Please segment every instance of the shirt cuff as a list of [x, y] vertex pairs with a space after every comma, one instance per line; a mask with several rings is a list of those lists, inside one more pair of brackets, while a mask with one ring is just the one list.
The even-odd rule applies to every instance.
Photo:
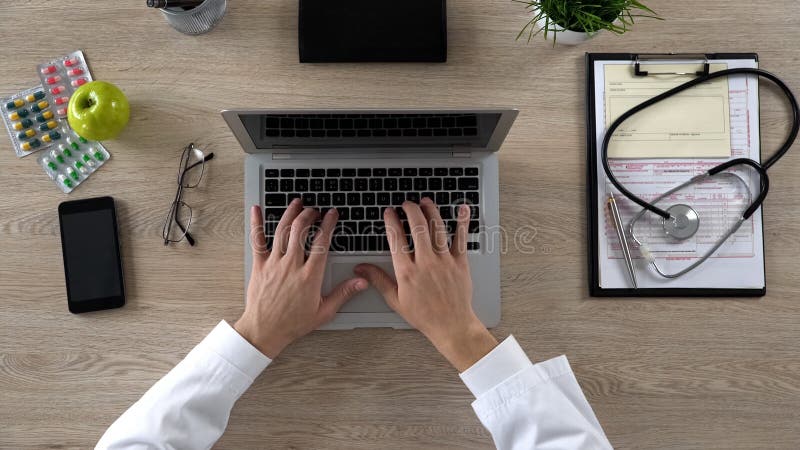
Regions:
[[511, 335], [476, 363], [460, 374], [461, 379], [476, 398], [487, 392], [521, 371], [531, 366], [531, 362], [514, 337]]
[[225, 321], [223, 320], [210, 332], [196, 348], [208, 350], [220, 356], [253, 380], [273, 361], [253, 346], [245, 339]]

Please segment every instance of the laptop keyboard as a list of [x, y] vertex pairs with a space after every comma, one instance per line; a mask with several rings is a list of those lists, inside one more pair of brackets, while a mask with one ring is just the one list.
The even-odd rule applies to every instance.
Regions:
[[[438, 206], [450, 236], [455, 231], [457, 206], [466, 202], [472, 208], [468, 231], [471, 235], [479, 231], [480, 209], [479, 167], [445, 167], [397, 168], [380, 167], [375, 168], [289, 168], [265, 170], [265, 200], [264, 204], [265, 232], [270, 247], [276, 227], [288, 204], [295, 198], [301, 198], [305, 206], [317, 208], [324, 214], [328, 209], [335, 208], [339, 211], [339, 220], [332, 239], [331, 252], [380, 252], [389, 250], [383, 218], [383, 211], [388, 207], [400, 207], [405, 200], [417, 203], [424, 197], [431, 198]], [[397, 209], [409, 243], [413, 246], [408, 221], [402, 209]], [[468, 242], [468, 250], [479, 250], [479, 242]]]
[[300, 138], [322, 138], [405, 137], [474, 137], [478, 135], [478, 116], [474, 114], [430, 114], [301, 114], [267, 115], [265, 119], [265, 137]]

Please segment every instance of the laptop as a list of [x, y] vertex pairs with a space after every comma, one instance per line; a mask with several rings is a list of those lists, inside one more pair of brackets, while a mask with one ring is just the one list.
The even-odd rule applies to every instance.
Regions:
[[[497, 325], [500, 319], [500, 269], [501, 231], [499, 227], [499, 186], [497, 153], [518, 113], [514, 109], [313, 110], [233, 109], [222, 111], [223, 117], [246, 153], [244, 185], [246, 218], [250, 205], [259, 204], [263, 208], [267, 241], [271, 240], [278, 221], [289, 202], [296, 197], [302, 198], [305, 205], [323, 210], [336, 207], [340, 214], [327, 262], [323, 292], [327, 292], [340, 281], [354, 276], [352, 270], [359, 263], [373, 263], [394, 275], [382, 218], [385, 207], [398, 207], [406, 200], [417, 202], [426, 195], [436, 202], [450, 234], [455, 224], [455, 210], [460, 203], [470, 203], [472, 211], [468, 236], [468, 255], [473, 283], [473, 308], [480, 319], [488, 328]], [[349, 329], [363, 327], [409, 328], [408, 324], [388, 307], [376, 289], [370, 288], [348, 302], [324, 329]], [[251, 260], [249, 220], [245, 220], [245, 286], [251, 270]], [[408, 225], [400, 209], [407, 234]]]

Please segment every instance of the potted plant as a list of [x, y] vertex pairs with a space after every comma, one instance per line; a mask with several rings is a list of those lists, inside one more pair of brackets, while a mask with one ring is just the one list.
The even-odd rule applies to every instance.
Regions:
[[633, 24], [635, 19], [640, 17], [653, 18], [661, 20], [653, 10], [636, 0], [512, 0], [524, 4], [533, 17], [518, 34], [517, 40], [527, 33], [529, 42], [534, 36], [543, 33], [545, 40], [552, 38], [553, 44], [558, 43], [570, 45], [574, 45], [589, 39], [602, 30], [608, 30], [617, 34], [622, 34], [628, 31]]

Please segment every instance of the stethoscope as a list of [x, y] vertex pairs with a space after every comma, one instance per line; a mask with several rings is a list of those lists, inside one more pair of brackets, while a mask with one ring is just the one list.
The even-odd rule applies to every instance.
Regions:
[[[767, 170], [779, 160], [789, 149], [797, 136], [800, 125], [800, 110], [796, 98], [786, 84], [775, 75], [765, 70], [753, 68], [733, 68], [705, 74], [658, 95], [632, 108], [620, 116], [609, 126], [602, 143], [602, 162], [605, 173], [609, 180], [620, 193], [643, 208], [632, 218], [627, 227], [627, 232], [637, 244], [643, 257], [660, 276], [671, 279], [679, 277], [693, 270], [709, 259], [741, 226], [763, 204], [769, 189], [769, 179]], [[713, 79], [738, 74], [752, 74], [768, 79], [781, 89], [790, 102], [793, 122], [790, 133], [782, 146], [768, 159], [762, 164], [748, 158], [735, 158], [718, 165], [655, 198], [650, 204], [625, 188], [614, 175], [608, 163], [608, 148], [614, 132], [628, 118], [657, 103], [693, 87]], [[741, 183], [745, 188], [748, 206], [741, 215], [700, 258], [686, 268], [674, 273], [670, 273], [660, 267], [648, 246], [636, 236], [634, 227], [648, 210], [661, 217], [661, 226], [666, 237], [676, 241], [683, 241], [695, 235], [700, 225], [700, 216], [691, 206], [681, 203], [675, 204], [664, 210], [654, 205], [676, 192], [688, 186], [715, 177], [720, 178], [725, 177], [736, 183]], [[760, 190], [754, 201], [747, 182], [738, 175], [724, 171], [739, 165], [749, 166], [758, 174]]]

